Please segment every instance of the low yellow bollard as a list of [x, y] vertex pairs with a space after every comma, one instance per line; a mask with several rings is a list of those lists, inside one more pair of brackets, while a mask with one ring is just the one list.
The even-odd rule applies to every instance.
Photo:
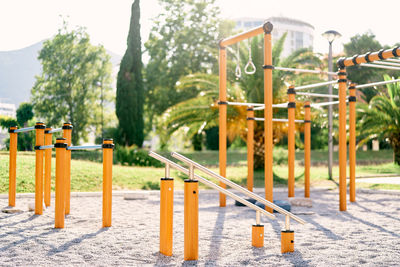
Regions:
[[[49, 207], [51, 204], [51, 165], [52, 149], [46, 149], [44, 153], [45, 157], [44, 164], [45, 168], [44, 169], [44, 202], [46, 207]], [[45, 130], [44, 135], [44, 145], [47, 146], [52, 144], [52, 134], [50, 131], [53, 129], [49, 127], [48, 126]]]
[[165, 178], [161, 178], [160, 187], [160, 253], [161, 253], [167, 256], [172, 256], [173, 244], [173, 208], [174, 186], [174, 179], [167, 177]]
[[[71, 187], [70, 189], [71, 181], [71, 151], [67, 149], [66, 154], [65, 179], [64, 178], [65, 185], [65, 195], [66, 193], [65, 200], [65, 213], [66, 215], [70, 214], [70, 199]], [[73, 125], [69, 122], [65, 123], [64, 123], [62, 127], [63, 131], [63, 138], [65, 138], [68, 146], [71, 146], [71, 140]]]
[[64, 180], [65, 176], [66, 154], [66, 150], [67, 144], [65, 138], [57, 138], [56, 142], [54, 146], [56, 150], [56, 167], [55, 190], [55, 228], [64, 228], [65, 212], [65, 182]]
[[247, 110], [247, 129], [248, 127], [247, 136], [247, 167], [248, 171], [247, 180], [247, 188], [249, 191], [253, 191], [254, 179], [254, 111], [253, 107], [249, 107]]
[[103, 149], [103, 214], [102, 223], [103, 227], [111, 227], [112, 215], [112, 175], [113, 153], [113, 147], [114, 149], [113, 139], [104, 139], [102, 147]]
[[198, 180], [188, 180], [190, 179], [184, 181], [184, 261], [193, 260], [198, 260]]
[[39, 149], [39, 147], [44, 145], [44, 129], [47, 127], [41, 122], [37, 122], [35, 126], [36, 133], [35, 152], [36, 156], [35, 171], [35, 215], [39, 215], [43, 214], [43, 162], [44, 151]]
[[294, 251], [294, 231], [288, 230], [283, 230], [285, 231], [281, 231], [281, 253], [295, 252]]
[[7, 204], [11, 207], [15, 207], [16, 197], [16, 168], [17, 148], [18, 134], [14, 132], [18, 128], [15, 126], [11, 127], [10, 127], [9, 131], [10, 135], [9, 156], [9, 204]]
[[294, 86], [290, 86], [287, 91], [288, 97], [288, 197], [295, 197], [295, 189], [294, 191], [295, 183], [294, 171], [295, 169], [295, 109], [296, 107]]
[[255, 247], [263, 247], [264, 245], [264, 226], [262, 225], [257, 224], [252, 226], [252, 246]]
[[310, 169], [311, 147], [311, 113], [310, 108], [311, 108], [309, 100], [304, 103], [305, 118], [304, 116], [304, 168], [305, 184], [304, 197], [309, 199], [310, 195]]

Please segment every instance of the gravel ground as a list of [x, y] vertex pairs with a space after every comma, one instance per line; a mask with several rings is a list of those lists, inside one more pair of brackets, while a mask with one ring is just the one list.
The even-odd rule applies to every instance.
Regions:
[[[27, 211], [28, 204], [33, 202], [33, 198], [23, 197], [17, 198], [17, 206], [26, 211], [14, 214], [0, 213], [0, 266], [65, 265], [126, 266], [149, 265], [181, 265], [236, 266], [240, 265], [261, 266], [393, 266], [400, 266], [400, 194], [390, 194], [378, 191], [357, 193], [357, 203], [348, 205], [348, 212], [338, 212], [338, 193], [334, 191], [312, 190], [313, 208], [292, 207], [293, 212], [306, 220], [308, 224], [303, 226], [294, 222], [291, 229], [295, 231], [295, 252], [282, 255], [280, 251], [280, 232], [284, 222], [284, 217], [277, 214], [277, 220], [262, 219], [265, 226], [265, 239], [264, 248], [252, 248], [251, 243], [251, 226], [255, 221], [255, 212], [245, 207], [235, 207], [233, 199], [227, 198], [227, 208], [218, 208], [218, 196], [215, 191], [201, 190], [199, 196], [199, 261], [183, 262], [183, 191], [176, 191], [174, 203], [174, 254], [171, 258], [158, 254], [159, 238], [159, 197], [157, 193], [150, 194], [150, 198], [143, 200], [125, 200], [120, 194], [113, 196], [113, 227], [106, 229], [101, 229], [101, 196], [73, 197], [71, 201], [71, 214], [66, 219], [66, 229], [54, 229], [54, 201], [41, 217]], [[275, 199], [285, 199], [286, 193], [278, 189], [274, 194]], [[7, 198], [0, 200], [0, 208], [7, 206]], [[297, 196], [301, 196], [302, 192], [298, 189]]]

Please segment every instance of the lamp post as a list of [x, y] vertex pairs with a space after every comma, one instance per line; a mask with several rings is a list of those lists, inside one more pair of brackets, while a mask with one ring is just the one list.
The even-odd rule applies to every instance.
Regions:
[[[333, 126], [332, 121], [332, 105], [329, 105], [328, 108], [328, 167], [329, 179], [332, 179], [333, 151], [333, 145], [332, 130]], [[328, 40], [329, 44], [328, 66], [328, 72], [332, 72], [333, 68], [332, 61], [332, 45], [333, 41], [341, 37], [341, 35], [338, 31], [330, 30], [325, 32], [321, 35], [324, 37]], [[332, 95], [332, 86], [330, 83], [329, 88], [329, 95]], [[331, 81], [333, 76], [329, 74], [328, 76], [328, 80]], [[333, 98], [329, 98], [328, 102], [331, 102]]]

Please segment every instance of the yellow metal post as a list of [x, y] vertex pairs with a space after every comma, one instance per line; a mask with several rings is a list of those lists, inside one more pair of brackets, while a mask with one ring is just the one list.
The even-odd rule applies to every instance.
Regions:
[[172, 256], [173, 246], [173, 207], [174, 185], [174, 179], [169, 177], [169, 166], [166, 166], [166, 173], [165, 178], [161, 178], [160, 187], [160, 253], [161, 253], [167, 256]]
[[310, 195], [310, 169], [311, 147], [311, 119], [310, 102], [306, 101], [304, 104], [305, 117], [304, 118], [304, 150], [304, 168], [305, 184], [304, 197], [309, 199]]
[[114, 149], [113, 139], [104, 139], [102, 147], [103, 149], [103, 221], [103, 227], [111, 227], [112, 215], [112, 175], [113, 153], [113, 147]]
[[55, 189], [55, 228], [64, 228], [65, 212], [65, 182], [64, 180], [65, 176], [66, 154], [66, 150], [67, 144], [65, 138], [57, 138], [56, 142], [54, 146], [56, 151], [56, 166]]
[[[51, 205], [51, 165], [52, 149], [46, 149], [44, 153], [45, 157], [44, 164], [45, 165], [44, 172], [44, 202], [47, 208]], [[52, 134], [50, 131], [53, 129], [49, 127], [48, 126], [45, 130], [44, 141], [44, 145], [47, 146], [52, 144]]]
[[290, 86], [287, 91], [288, 97], [288, 197], [295, 197], [295, 189], [294, 191], [295, 183], [294, 171], [295, 169], [295, 107], [296, 107], [294, 86]]
[[355, 173], [356, 161], [356, 89], [355, 84], [351, 84], [349, 88], [349, 159], [350, 181], [350, 202], [356, 202], [356, 190], [355, 177], [356, 171]]
[[346, 194], [347, 196], [346, 188], [347, 190], [346, 181], [346, 175], [347, 153], [346, 126], [346, 91], [347, 87], [346, 85], [347, 81], [346, 76], [346, 68], [341, 68], [338, 73], [339, 77], [339, 129], [339, 203], [340, 201], [339, 208], [340, 211], [346, 211], [347, 207], [346, 206]]
[[15, 126], [11, 127], [10, 127], [9, 131], [10, 135], [9, 156], [9, 204], [7, 204], [11, 207], [15, 207], [16, 197], [16, 168], [17, 148], [18, 134], [14, 132], [18, 128]]
[[[220, 47], [219, 52], [219, 170], [221, 176], [226, 177], [227, 143], [227, 103], [226, 80], [226, 51], [225, 47]], [[222, 193], [219, 194], [220, 202], [220, 207], [226, 207], [226, 196]], [[219, 185], [224, 188], [226, 188], [226, 185], [220, 181]]]
[[[265, 199], [273, 203], [273, 168], [272, 170], [273, 162], [273, 122], [272, 124], [273, 112], [272, 108], [273, 100], [272, 73], [273, 66], [272, 65], [272, 42], [271, 33], [274, 26], [269, 22], [267, 22], [263, 25], [264, 33], [264, 100], [265, 107], [264, 111], [264, 115], [265, 147]], [[272, 208], [266, 207], [264, 208], [271, 213], [273, 212]]]
[[[66, 215], [70, 214], [70, 203], [71, 183], [71, 151], [67, 149], [66, 154], [65, 177], [64, 179], [65, 185], [65, 195], [66, 193], [65, 200], [65, 213]], [[62, 128], [63, 130], [63, 138], [65, 138], [68, 146], [71, 146], [71, 142], [72, 132], [73, 127], [71, 123], [67, 122], [68, 123], [64, 123]]]
[[39, 146], [43, 146], [44, 144], [44, 129], [47, 127], [41, 122], [37, 122], [35, 126], [36, 133], [35, 152], [36, 156], [35, 167], [35, 214], [40, 215], [43, 213], [43, 174], [44, 176], [43, 169], [43, 161], [44, 151], [39, 149]]
[[254, 181], [253, 183], [254, 175], [254, 112], [253, 107], [249, 107], [247, 110], [247, 129], [248, 127], [247, 136], [247, 168], [248, 172], [247, 179], [247, 188], [249, 191], [253, 191], [253, 187]]
[[184, 181], [184, 260], [198, 260], [198, 180], [188, 180], [190, 179]]

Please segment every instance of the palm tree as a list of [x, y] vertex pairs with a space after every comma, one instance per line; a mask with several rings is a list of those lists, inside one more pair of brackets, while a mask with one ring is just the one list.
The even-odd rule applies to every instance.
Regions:
[[[359, 117], [360, 127], [359, 127], [362, 139], [359, 143], [358, 146], [369, 140], [374, 139], [388, 140], [394, 152], [394, 162], [398, 165], [400, 165], [400, 83], [386, 84], [386, 92], [382, 92], [372, 98], [368, 104], [359, 104], [358, 107], [357, 113]], [[391, 80], [390, 76], [384, 75], [385, 80]]]

